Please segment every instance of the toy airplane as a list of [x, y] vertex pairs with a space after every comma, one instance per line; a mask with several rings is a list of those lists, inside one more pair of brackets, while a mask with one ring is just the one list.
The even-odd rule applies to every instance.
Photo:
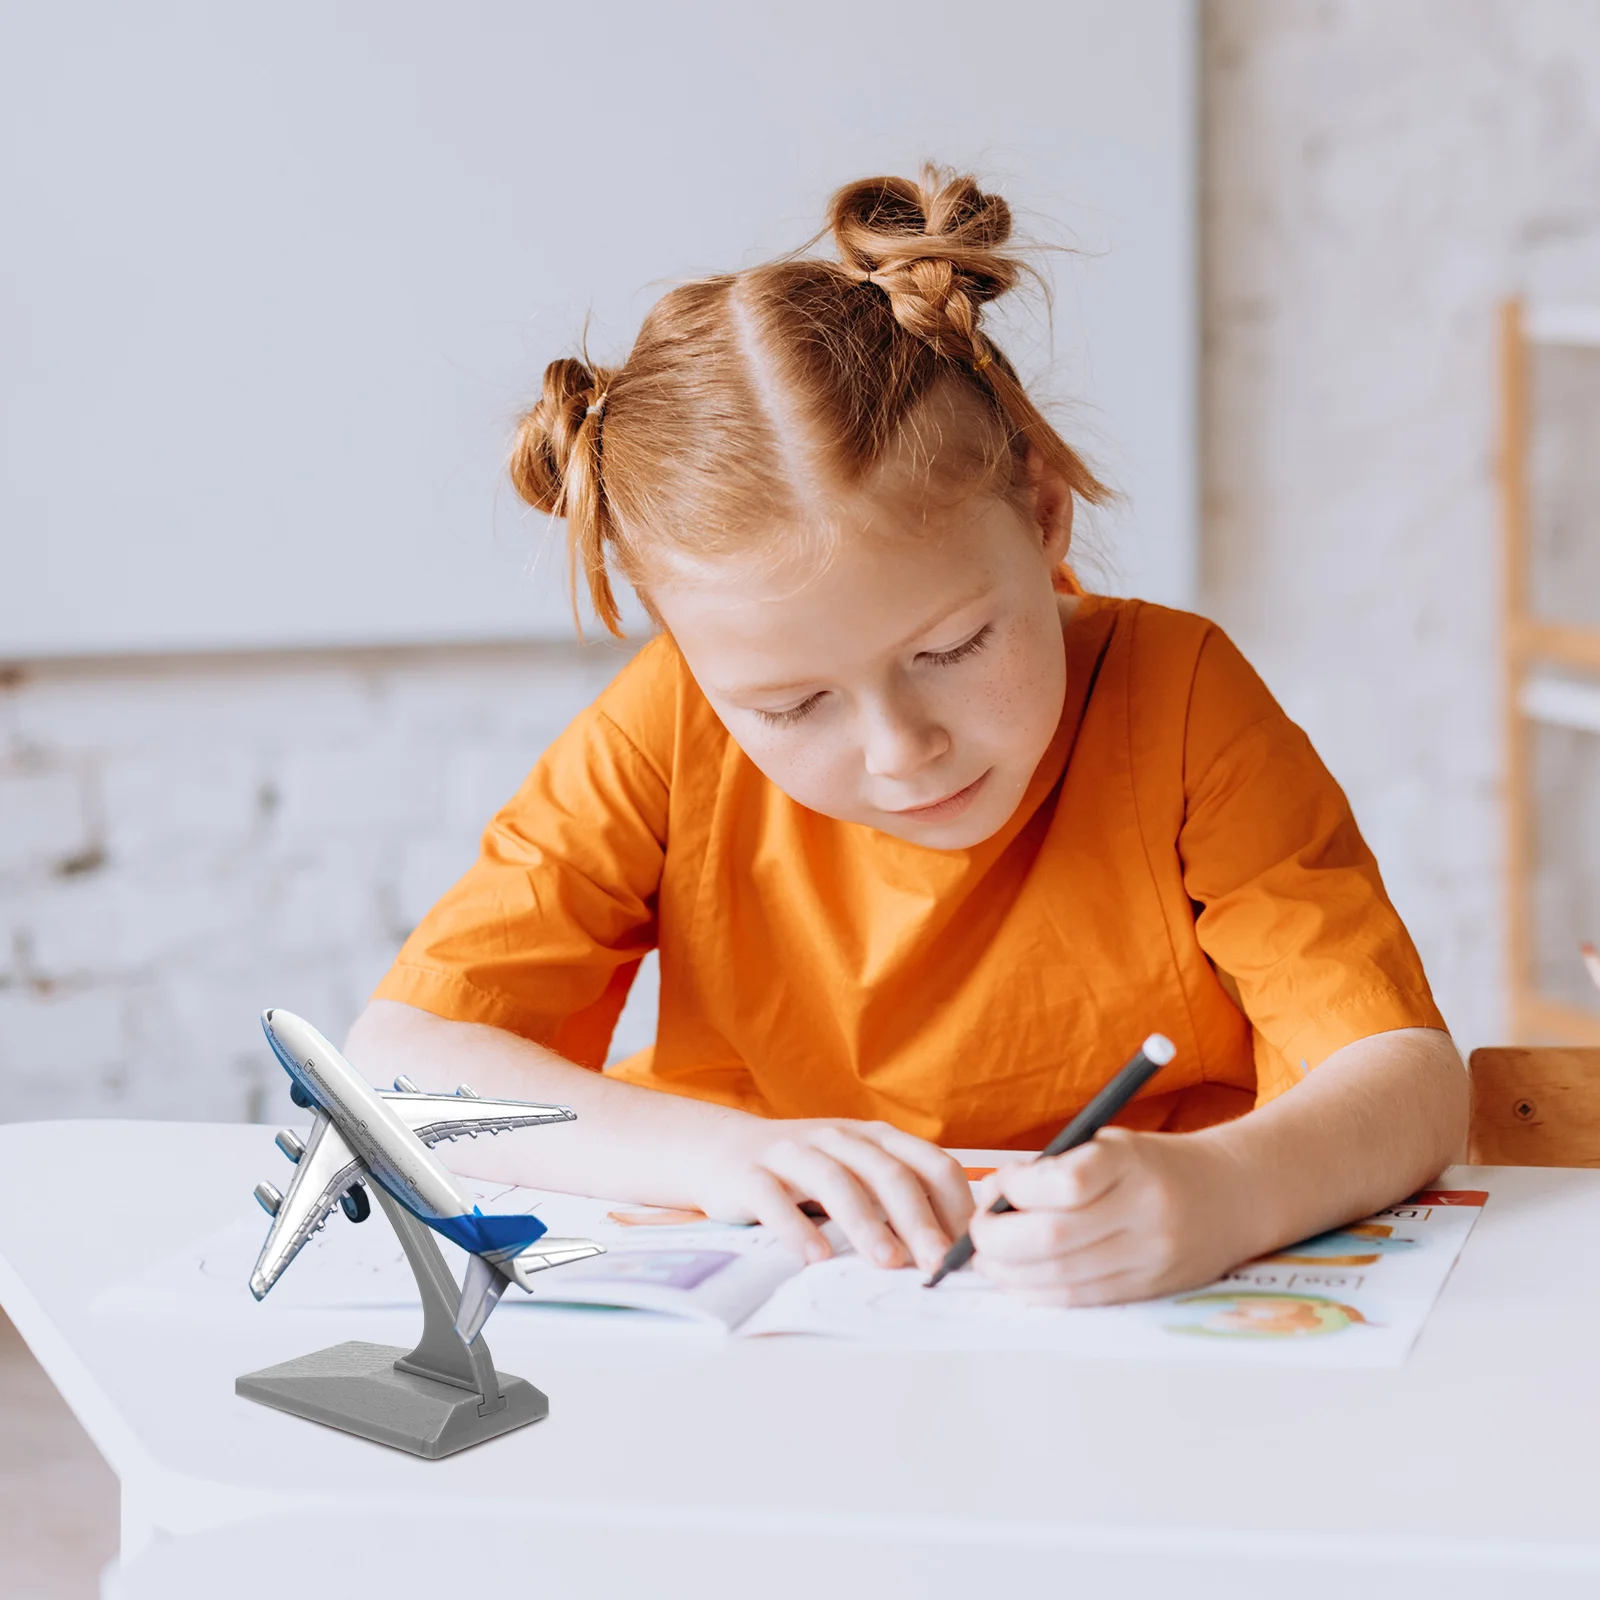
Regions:
[[402, 1075], [391, 1092], [375, 1090], [313, 1026], [283, 1009], [267, 1009], [261, 1019], [269, 1044], [291, 1079], [291, 1099], [315, 1115], [310, 1137], [304, 1144], [292, 1130], [281, 1130], [275, 1142], [296, 1167], [286, 1195], [264, 1181], [253, 1192], [273, 1221], [249, 1283], [260, 1301], [337, 1203], [354, 1223], [366, 1220], [371, 1208], [362, 1180], [370, 1176], [405, 1210], [470, 1253], [455, 1326], [467, 1343], [475, 1341], [509, 1281], [531, 1293], [530, 1274], [603, 1253], [604, 1246], [589, 1240], [545, 1238], [546, 1225], [532, 1215], [485, 1215], [467, 1199], [456, 1180], [428, 1148], [440, 1140], [575, 1120], [575, 1113], [563, 1106], [483, 1099], [464, 1084], [453, 1095], [424, 1093]]

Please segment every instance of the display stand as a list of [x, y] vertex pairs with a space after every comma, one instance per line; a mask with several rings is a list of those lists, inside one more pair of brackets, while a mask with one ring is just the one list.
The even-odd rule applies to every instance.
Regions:
[[496, 1371], [483, 1335], [469, 1344], [454, 1328], [459, 1291], [431, 1232], [376, 1183], [372, 1188], [394, 1228], [413, 1271], [424, 1309], [422, 1340], [409, 1353], [398, 1347], [350, 1341], [236, 1378], [235, 1391], [244, 1398], [435, 1460], [547, 1416], [548, 1397], [523, 1379]]

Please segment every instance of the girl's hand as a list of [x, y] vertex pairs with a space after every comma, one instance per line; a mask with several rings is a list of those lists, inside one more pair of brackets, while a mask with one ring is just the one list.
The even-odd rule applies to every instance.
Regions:
[[[1249, 1225], [1249, 1205], [1236, 1167], [1215, 1147], [1194, 1135], [1143, 1133], [1111, 1127], [1087, 1144], [1056, 1158], [1005, 1168], [984, 1181], [970, 1229], [976, 1250], [975, 1266], [1001, 1287], [1035, 1303], [1059, 1306], [1099, 1305], [1168, 1294], [1207, 1283], [1266, 1245]], [[989, 1215], [986, 1208], [1001, 1193], [1019, 1209], [1013, 1214]]]
[[884, 1123], [841, 1119], [769, 1120], [741, 1117], [717, 1144], [717, 1155], [702, 1168], [695, 1202], [716, 1220], [761, 1223], [808, 1261], [826, 1260], [833, 1250], [819, 1227], [800, 1208], [809, 1203], [822, 1208], [864, 1258], [886, 1268], [914, 1264], [931, 1272], [972, 1212], [971, 1190], [960, 1165], [941, 1149]]

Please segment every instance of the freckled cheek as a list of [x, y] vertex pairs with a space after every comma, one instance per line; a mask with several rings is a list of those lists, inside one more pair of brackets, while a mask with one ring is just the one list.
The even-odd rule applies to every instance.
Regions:
[[990, 671], [985, 674], [972, 701], [978, 716], [998, 743], [1019, 735], [1026, 736], [1047, 725], [1052, 730], [1059, 718], [1063, 669], [1031, 634], [1020, 633], [1009, 636], [993, 653]]
[[740, 740], [745, 752], [767, 777], [792, 798], [821, 811], [855, 798], [861, 761], [835, 739], [798, 731], [779, 737], [759, 737]]

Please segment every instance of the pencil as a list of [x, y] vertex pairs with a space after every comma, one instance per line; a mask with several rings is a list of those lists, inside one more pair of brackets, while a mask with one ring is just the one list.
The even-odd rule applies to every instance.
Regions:
[[[1036, 1160], [1057, 1156], [1090, 1141], [1176, 1053], [1173, 1043], [1162, 1034], [1151, 1034], [1136, 1054], [1049, 1144]], [[951, 1247], [936, 1271], [923, 1287], [936, 1287], [946, 1276], [966, 1265], [975, 1251], [969, 1233], [965, 1233]], [[990, 1214], [1004, 1214], [1017, 1209], [1002, 1195], [989, 1208]]]
[[1580, 953], [1589, 975], [1597, 990], [1600, 990], [1600, 952], [1593, 943], [1585, 942], [1580, 947]]

